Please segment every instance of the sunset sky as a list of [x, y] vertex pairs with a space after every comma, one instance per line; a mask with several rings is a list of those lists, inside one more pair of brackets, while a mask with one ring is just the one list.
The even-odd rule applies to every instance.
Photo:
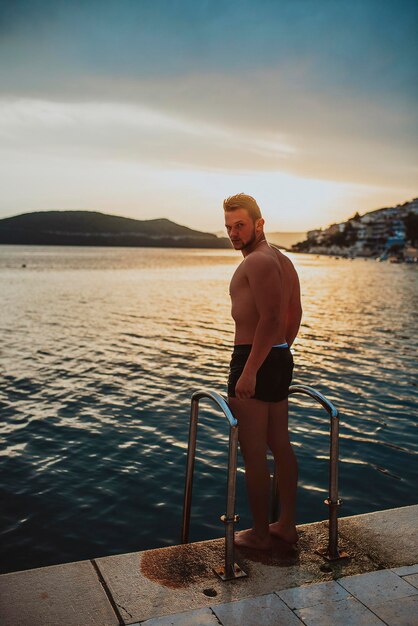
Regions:
[[90, 209], [141, 219], [165, 217], [200, 230], [217, 231], [223, 229], [222, 198], [242, 191], [256, 197], [266, 218], [267, 230], [302, 231], [349, 218], [352, 214], [403, 202], [418, 195], [417, 157], [418, 65], [418, 3], [414, 0], [148, 0], [0, 0], [0, 218], [40, 209]]

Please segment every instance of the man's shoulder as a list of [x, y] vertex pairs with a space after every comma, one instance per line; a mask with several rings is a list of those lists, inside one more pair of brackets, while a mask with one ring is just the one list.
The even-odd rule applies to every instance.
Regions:
[[267, 271], [277, 266], [277, 259], [274, 255], [267, 253], [269, 252], [255, 250], [244, 259], [243, 266], [248, 271], [256, 272], [261, 271]]
[[295, 266], [294, 265], [292, 261], [287, 255], [282, 253], [279, 249], [274, 246], [271, 246], [273, 250], [276, 255], [276, 257], [285, 268], [294, 271], [292, 272], [296, 272]]
[[254, 276], [269, 274], [278, 270], [281, 275], [285, 275], [293, 279], [297, 279], [297, 272], [291, 259], [276, 249], [271, 248], [271, 253], [264, 250], [256, 250], [246, 257], [242, 263], [243, 271], [248, 275], [250, 274]]

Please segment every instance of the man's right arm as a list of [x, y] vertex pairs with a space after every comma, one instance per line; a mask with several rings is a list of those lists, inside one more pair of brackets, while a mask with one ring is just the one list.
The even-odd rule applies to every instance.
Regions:
[[295, 279], [295, 283], [290, 301], [287, 315], [286, 334], [286, 340], [290, 348], [293, 343], [299, 330], [302, 316], [302, 311], [299, 280], [296, 273]]

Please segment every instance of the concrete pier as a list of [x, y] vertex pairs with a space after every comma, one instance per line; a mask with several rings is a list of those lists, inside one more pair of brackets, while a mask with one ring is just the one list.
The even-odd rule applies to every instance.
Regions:
[[[340, 519], [340, 547], [349, 554], [350, 559], [329, 563], [314, 551], [327, 545], [327, 521], [299, 526], [300, 540], [297, 550], [277, 541], [271, 553], [244, 550], [237, 552], [236, 560], [249, 577], [223, 583], [211, 570], [222, 565], [224, 540], [216, 540], [133, 553], [7, 574], [0, 576], [0, 623], [4, 626], [112, 626], [144, 623], [148, 626], [191, 625], [228, 625], [325, 624], [322, 617], [316, 621], [315, 614], [325, 602], [334, 604], [334, 624], [338, 624], [338, 610], [347, 625], [347, 611], [354, 611], [363, 624], [395, 624], [373, 615], [374, 621], [362, 621], [368, 606], [358, 598], [358, 575], [376, 572], [375, 578], [368, 579], [369, 589], [376, 585], [375, 597], [381, 585], [393, 585], [398, 589], [396, 598], [406, 598], [402, 604], [412, 621], [399, 621], [398, 608], [385, 607], [386, 615], [396, 614], [397, 624], [418, 624], [418, 505]], [[249, 622], [253, 611], [261, 611], [264, 616]], [[307, 589], [311, 590], [306, 608]], [[306, 620], [301, 613], [309, 609]]]

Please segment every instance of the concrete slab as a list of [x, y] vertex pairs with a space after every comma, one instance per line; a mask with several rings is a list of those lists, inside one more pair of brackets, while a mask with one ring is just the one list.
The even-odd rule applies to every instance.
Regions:
[[275, 593], [230, 603], [214, 606], [213, 610], [223, 626], [275, 626], [282, 624], [288, 626], [302, 626], [302, 623], [280, 598]]
[[295, 611], [296, 615], [301, 619], [306, 626], [385, 626], [383, 622], [367, 608], [354, 598], [351, 597], [346, 599], [329, 603], [323, 603]]
[[418, 562], [418, 505], [404, 507], [344, 518], [340, 519], [339, 528], [342, 539], [356, 544], [361, 551], [368, 553], [373, 561], [380, 564], [381, 568], [394, 568], [400, 566], [411, 565]]
[[[126, 624], [144, 621], [151, 618], [210, 606], [265, 593], [265, 587], [269, 591], [288, 586], [291, 579], [297, 585], [315, 577], [315, 568], [299, 561], [300, 557], [292, 552], [292, 558], [281, 559], [276, 555], [276, 565], [281, 563], [283, 567], [275, 567], [243, 558], [239, 559], [239, 564], [249, 574], [248, 578], [225, 582], [221, 581], [211, 569], [222, 565], [224, 554], [224, 540], [216, 540], [166, 548], [100, 559], [96, 561], [102, 575], [119, 609]], [[266, 555], [261, 555], [261, 559], [266, 559]], [[317, 566], [316, 571], [322, 574]]]
[[364, 574], [345, 577], [339, 580], [338, 583], [364, 604], [369, 607], [391, 599], [403, 598], [417, 593], [417, 589], [391, 571], [383, 570]]
[[[399, 577], [398, 572], [405, 577], [415, 575], [418, 561], [418, 506], [340, 519], [341, 538], [340, 547], [349, 553], [351, 560], [327, 562], [314, 551], [327, 545], [328, 535], [327, 522], [320, 522], [299, 527], [300, 539], [297, 551], [277, 540], [271, 553], [244, 550], [236, 554], [236, 560], [249, 577], [224, 583], [211, 571], [224, 563], [224, 540], [217, 540], [99, 559], [95, 562], [100, 572], [101, 579], [90, 561], [16, 573], [0, 576], [0, 624], [8, 626], [51, 626], [96, 625], [104, 626], [118, 624], [117, 614], [123, 619], [125, 624], [137, 624], [153, 618], [196, 610], [214, 608], [218, 605], [272, 593], [312, 583], [322, 583], [388, 567], [396, 571], [389, 572], [402, 584], [415, 591], [415, 577], [409, 582]], [[347, 607], [357, 606], [351, 602]]]
[[415, 565], [401, 567], [397, 568], [392, 568], [392, 571], [398, 575], [402, 577], [405, 576], [418, 573], [418, 564], [413, 564]]
[[119, 622], [94, 569], [90, 561], [79, 562], [12, 573], [0, 576], [0, 622], [2, 626], [84, 626], [118, 626]]
[[219, 626], [219, 622], [215, 615], [209, 608], [179, 613], [173, 615], [169, 615], [164, 617], [154, 618], [133, 626]]
[[350, 594], [335, 581], [331, 581], [322, 583], [312, 584], [285, 590], [278, 592], [279, 597], [293, 610], [296, 609], [306, 608], [320, 603], [329, 602], [340, 600], [347, 598]]
[[418, 573], [409, 575], [403, 577], [403, 580], [407, 582], [411, 585], [418, 589]]
[[417, 626], [418, 622], [418, 594], [410, 597], [394, 600], [392, 600], [373, 607], [373, 612], [389, 626]]
[[328, 533], [326, 522], [299, 526], [300, 538], [297, 551], [277, 540], [272, 554], [248, 550], [237, 553], [236, 560], [249, 577], [224, 583], [211, 571], [224, 563], [224, 539], [216, 540], [97, 559], [96, 563], [126, 624], [132, 624], [156, 617], [210, 606], [274, 592], [308, 583], [326, 581], [342, 576], [375, 569], [376, 565], [352, 543], [343, 545], [354, 558], [350, 561], [328, 563], [314, 551], [317, 547], [326, 546]]

